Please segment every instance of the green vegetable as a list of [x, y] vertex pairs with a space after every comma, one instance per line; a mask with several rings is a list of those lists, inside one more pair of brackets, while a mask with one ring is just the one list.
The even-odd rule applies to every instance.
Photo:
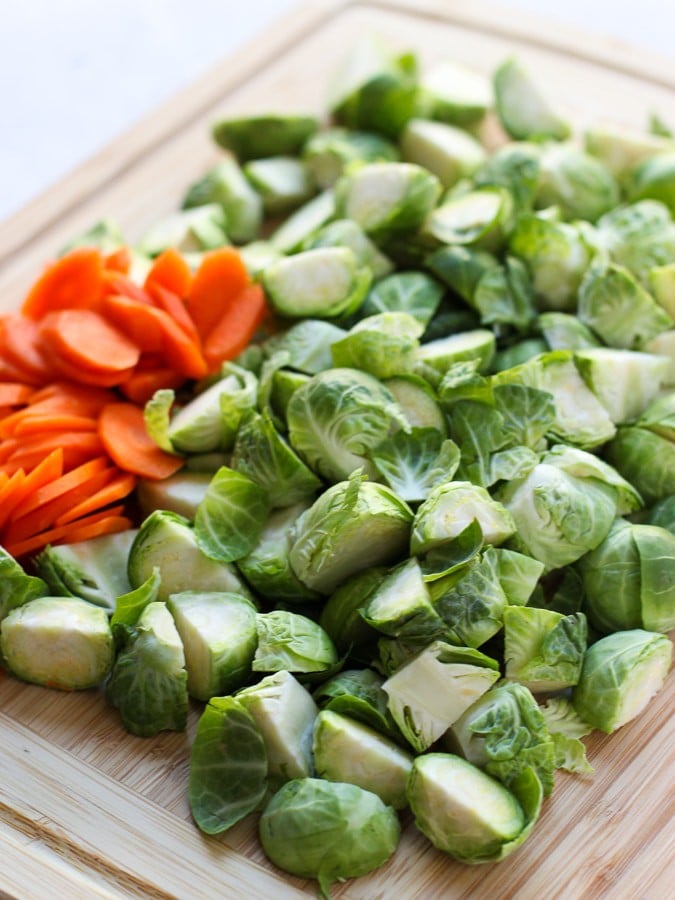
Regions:
[[226, 158], [189, 187], [183, 199], [183, 208], [187, 209], [214, 203], [220, 204], [224, 212], [228, 233], [234, 242], [243, 243], [254, 240], [257, 236], [263, 217], [262, 200], [252, 188], [235, 160]]
[[252, 664], [253, 672], [277, 672], [283, 670], [300, 674], [308, 674], [328, 672], [338, 661], [337, 651], [327, 633], [314, 621], [302, 615], [280, 609], [264, 614], [258, 614], [256, 618], [257, 646]]
[[4, 548], [0, 547], [0, 624], [9, 612], [38, 597], [47, 595], [50, 591], [44, 579], [34, 576], [28, 575], [23, 568]]
[[511, 137], [522, 140], [548, 138], [563, 140], [570, 135], [570, 125], [557, 114], [541, 91], [530, 71], [515, 57], [511, 57], [502, 63], [494, 73], [493, 79], [496, 110], [502, 125]]
[[306, 140], [316, 131], [318, 124], [316, 119], [310, 116], [294, 115], [266, 115], [223, 119], [213, 124], [213, 137], [220, 146], [230, 150], [242, 161], [288, 154], [292, 155], [298, 152]]

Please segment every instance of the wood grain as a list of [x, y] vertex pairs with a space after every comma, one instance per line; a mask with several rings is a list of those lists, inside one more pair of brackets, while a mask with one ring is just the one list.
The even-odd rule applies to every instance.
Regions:
[[[0, 309], [16, 308], [29, 282], [68, 239], [105, 215], [116, 218], [132, 241], [153, 221], [176, 206], [187, 184], [219, 158], [210, 138], [210, 124], [220, 115], [242, 110], [287, 109], [323, 111], [325, 82], [347, 46], [362, 32], [378, 32], [395, 47], [416, 49], [424, 65], [451, 56], [487, 73], [508, 54], [516, 52], [539, 72], [551, 95], [579, 126], [603, 120], [643, 127], [650, 112], [657, 111], [668, 121], [675, 121], [675, 64], [533, 18], [517, 18], [483, 2], [388, 0], [350, 3], [326, 0], [306, 5], [167, 104], [0, 227]], [[99, 692], [61, 694], [20, 683], [0, 673], [0, 725], [3, 746], [0, 785], [0, 890], [21, 898], [168, 897], [260, 900], [315, 896], [314, 885], [282, 875], [266, 862], [259, 847], [253, 815], [219, 839], [203, 837], [191, 823], [186, 794], [188, 750], [199, 707], [193, 706], [188, 734], [164, 734], [148, 741], [127, 735]], [[587, 741], [596, 776], [582, 779], [561, 774], [531, 840], [499, 866], [462, 867], [434, 849], [407, 819], [399, 850], [387, 866], [364, 878], [335, 887], [335, 897], [351, 900], [460, 898], [536, 900], [592, 898], [661, 900], [673, 893], [673, 677], [640, 719], [610, 737], [594, 735]]]

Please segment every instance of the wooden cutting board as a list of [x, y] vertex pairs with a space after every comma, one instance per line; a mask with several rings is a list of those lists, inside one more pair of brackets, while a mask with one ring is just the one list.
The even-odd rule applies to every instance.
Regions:
[[[105, 215], [117, 219], [132, 242], [159, 216], [176, 207], [187, 185], [220, 157], [209, 137], [211, 122], [221, 114], [282, 109], [323, 111], [326, 80], [356, 35], [375, 31], [399, 48], [416, 50], [424, 64], [451, 57], [487, 72], [510, 53], [517, 53], [539, 73], [550, 94], [579, 126], [601, 120], [643, 127], [651, 111], [675, 123], [675, 65], [647, 54], [483, 4], [435, 0], [378, 0], [352, 3], [329, 0], [306, 5], [191, 87], [0, 227], [0, 309], [16, 308], [29, 282], [68, 239]], [[141, 739], [127, 735], [99, 693], [64, 694], [19, 683], [0, 672], [0, 891], [21, 898], [169, 897], [261, 900], [315, 896], [314, 884], [284, 876], [266, 862], [258, 846], [253, 815], [220, 838], [205, 838], [191, 823], [186, 794], [188, 750], [198, 711], [193, 711], [189, 733]], [[673, 678], [641, 718], [613, 735], [588, 738], [589, 757], [597, 772], [590, 780], [560, 774], [532, 837], [517, 853], [498, 865], [463, 867], [434, 849], [407, 820], [400, 846], [391, 863], [369, 876], [335, 887], [335, 897], [356, 900], [432, 898], [566, 898], [664, 898], [673, 894]]]

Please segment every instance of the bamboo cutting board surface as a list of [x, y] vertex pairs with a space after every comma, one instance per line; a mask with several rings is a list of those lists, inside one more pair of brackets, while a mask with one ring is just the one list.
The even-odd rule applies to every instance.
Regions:
[[[346, 48], [363, 32], [378, 32], [395, 47], [416, 50], [424, 66], [451, 57], [489, 73], [506, 55], [517, 53], [540, 74], [548, 92], [580, 127], [593, 120], [644, 127], [650, 111], [675, 122], [675, 65], [611, 42], [596, 40], [531, 18], [516, 21], [497, 7], [451, 0], [375, 0], [368, 2], [329, 0], [304, 6], [249, 47], [228, 60], [0, 227], [0, 310], [15, 308], [44, 263], [69, 239], [105, 215], [116, 219], [132, 242], [159, 216], [177, 207], [186, 186], [220, 157], [209, 136], [212, 120], [225, 113], [278, 110], [323, 111], [326, 82]], [[254, 815], [218, 838], [205, 838], [191, 822], [187, 800], [187, 761], [198, 710], [193, 711], [188, 733], [141, 739], [128, 735], [98, 692], [64, 694], [20, 683], [0, 672], [0, 891], [19, 898], [177, 897], [261, 900], [316, 896], [314, 884], [285, 876], [267, 863], [258, 845]], [[673, 675], [667, 686], [639, 719], [611, 736], [594, 735], [586, 741], [596, 776], [586, 780], [561, 774], [530, 840], [500, 865], [464, 867], [434, 849], [404, 817], [404, 833], [397, 853], [386, 866], [366, 877], [335, 886], [334, 895], [345, 900], [469, 898], [484, 900], [547, 898], [665, 898], [673, 893]]]

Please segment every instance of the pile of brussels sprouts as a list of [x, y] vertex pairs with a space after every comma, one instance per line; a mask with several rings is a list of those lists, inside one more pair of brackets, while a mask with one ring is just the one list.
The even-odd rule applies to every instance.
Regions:
[[[1, 650], [8, 670], [29, 681], [70, 689], [105, 684], [106, 695], [134, 735], [186, 728], [189, 698], [205, 703], [190, 756], [189, 801], [197, 826], [212, 835], [259, 810], [261, 843], [272, 862], [293, 874], [317, 878], [325, 895], [333, 880], [364, 874], [389, 859], [399, 838], [398, 811], [410, 806], [418, 828], [440, 849], [467, 863], [499, 861], [529, 836], [559, 768], [584, 775], [592, 771], [580, 738], [596, 728], [609, 734], [639, 715], [665, 681], [673, 648], [665, 635], [675, 624], [675, 140], [657, 120], [649, 133], [590, 128], [581, 147], [520, 61], [509, 59], [488, 79], [448, 61], [419, 74], [412, 55], [394, 56], [375, 39], [361, 44], [333, 87], [330, 126], [304, 115], [221, 120], [213, 130], [226, 158], [188, 190], [183, 210], [152, 228], [136, 246], [135, 270], [170, 244], [195, 257], [230, 240], [239, 245], [250, 271], [264, 286], [277, 326], [188, 397], [160, 390], [146, 406], [147, 427], [159, 446], [187, 459], [177, 476], [139, 486], [140, 527], [132, 532], [42, 551], [31, 576], [6, 554], [0, 558]], [[113, 246], [120, 238], [108, 222], [81, 239]]]

